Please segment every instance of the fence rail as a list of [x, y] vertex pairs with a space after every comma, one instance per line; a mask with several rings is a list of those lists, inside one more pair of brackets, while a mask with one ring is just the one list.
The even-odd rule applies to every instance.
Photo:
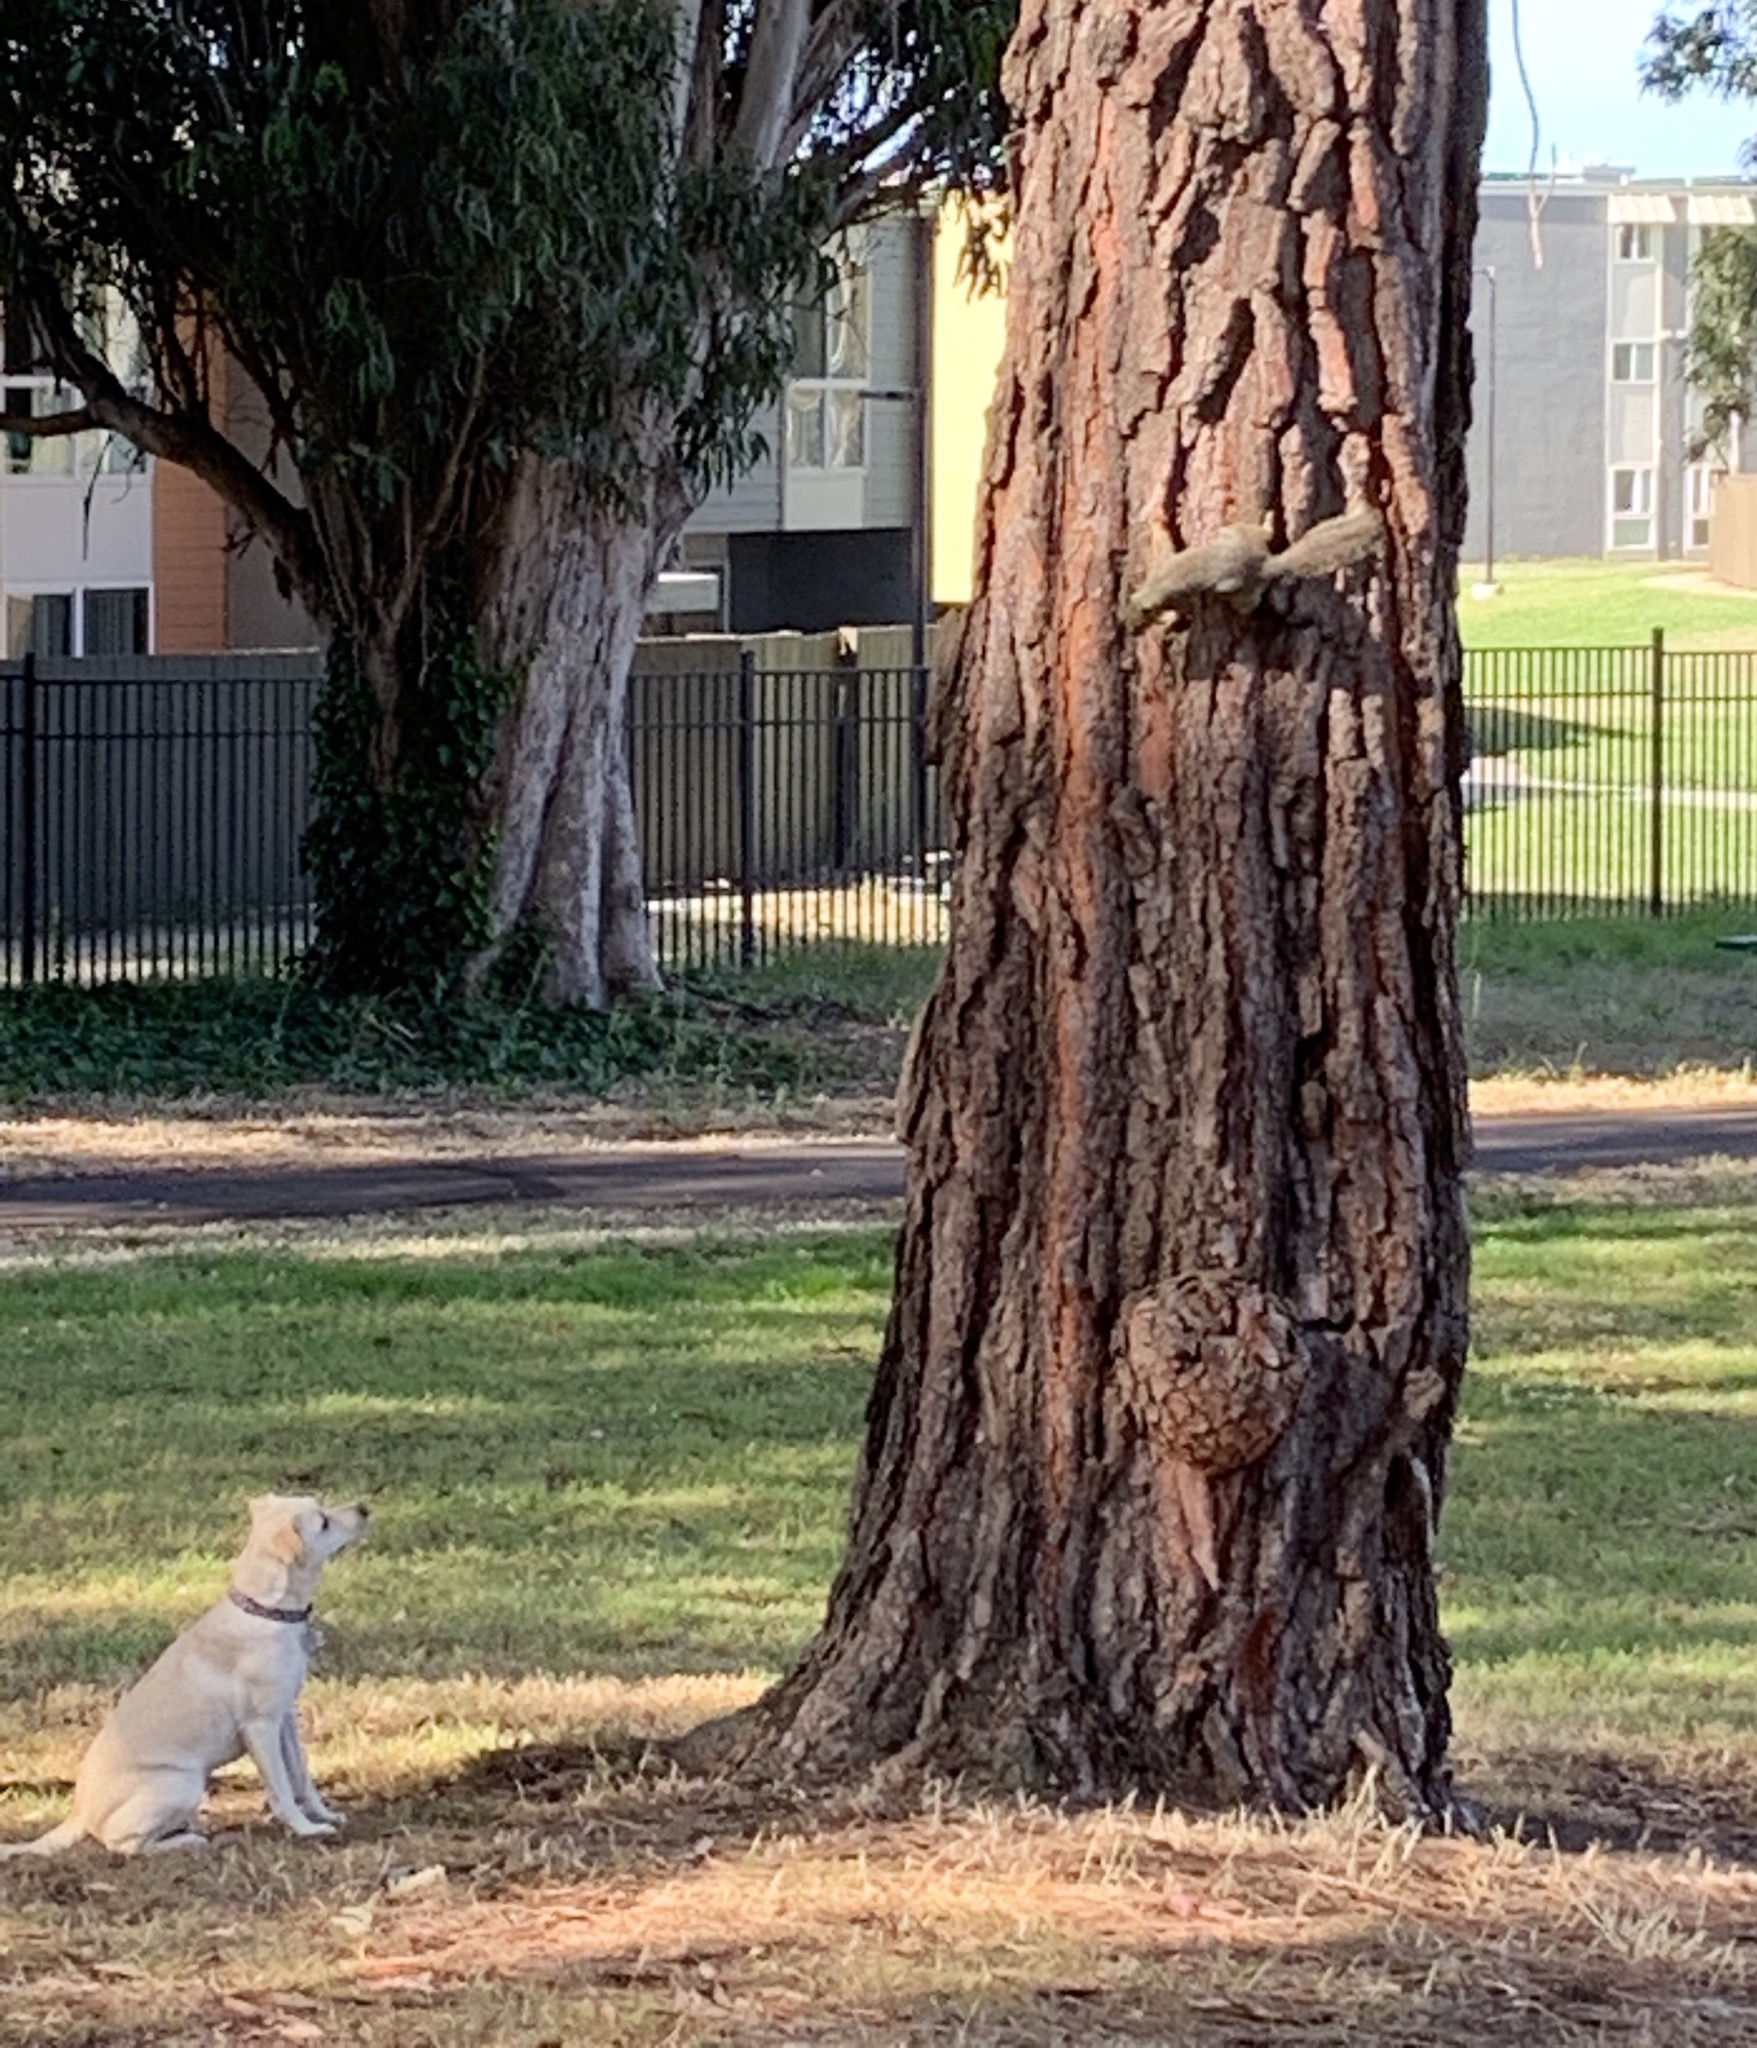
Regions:
[[[0, 663], [0, 985], [283, 973], [309, 943], [314, 904], [299, 853], [307, 824], [317, 666], [309, 656]], [[627, 735], [651, 918], [662, 960], [675, 969], [734, 967], [821, 944], [936, 945], [944, 940], [948, 865], [937, 778], [923, 752], [924, 678], [914, 669], [762, 669], [748, 653], [736, 667], [634, 677]], [[1757, 910], [1757, 653], [1677, 653], [1657, 635], [1647, 647], [1473, 651], [1466, 661], [1465, 699], [1471, 751], [1464, 784], [1470, 915], [1523, 918], [1601, 913], [1656, 915], [1708, 902]]]

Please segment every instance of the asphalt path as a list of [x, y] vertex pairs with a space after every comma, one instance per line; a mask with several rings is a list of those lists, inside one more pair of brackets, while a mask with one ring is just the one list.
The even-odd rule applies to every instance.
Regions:
[[[903, 1188], [903, 1152], [887, 1139], [853, 1139], [827, 1142], [628, 1146], [466, 1161], [387, 1158], [265, 1170], [220, 1168], [195, 1170], [144, 1169], [61, 1178], [0, 1178], [0, 1238], [79, 1229], [332, 1218], [494, 1204], [538, 1204], [612, 1213], [811, 1209], [896, 1198]], [[1562, 1174], [1646, 1164], [1677, 1165], [1708, 1157], [1757, 1158], [1757, 1112], [1712, 1109], [1488, 1117], [1477, 1120], [1475, 1167], [1481, 1173]]]

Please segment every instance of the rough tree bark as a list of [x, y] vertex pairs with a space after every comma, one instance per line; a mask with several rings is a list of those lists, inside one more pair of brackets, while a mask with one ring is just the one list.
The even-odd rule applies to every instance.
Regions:
[[1470, 255], [1486, 74], [1482, 0], [1028, 0], [1007, 72], [1023, 133], [1007, 359], [991, 430], [976, 598], [935, 710], [952, 808], [957, 880], [949, 963], [920, 1025], [899, 1110], [911, 1158], [894, 1309], [873, 1395], [848, 1552], [822, 1632], [797, 1672], [738, 1726], [709, 1735], [758, 1769], [994, 1768], [1082, 1792], [1139, 1785], [1312, 1809], [1373, 1774], [1388, 1805], [1430, 1817], [1448, 1810], [1448, 1656], [1437, 1621], [1433, 1538], [1466, 1342], [1465, 1117], [1453, 951], [1460, 886], [1460, 661], [1451, 606], [1464, 509]]

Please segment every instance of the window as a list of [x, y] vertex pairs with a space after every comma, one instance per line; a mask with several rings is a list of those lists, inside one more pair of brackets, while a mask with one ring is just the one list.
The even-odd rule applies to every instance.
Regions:
[[1612, 346], [1612, 380], [1621, 384], [1650, 384], [1654, 381], [1656, 360], [1656, 345], [1651, 342], [1619, 342]]
[[1622, 467], [1611, 471], [1611, 545], [1613, 549], [1650, 547], [1653, 539], [1652, 502], [1653, 473], [1651, 467]]
[[87, 590], [82, 597], [82, 654], [88, 656], [145, 654], [148, 650], [148, 593], [143, 587], [107, 590]]
[[[20, 431], [7, 435], [6, 472], [16, 476], [69, 476], [75, 473], [76, 439], [84, 437], [65, 436], [37, 439]], [[45, 377], [6, 382], [0, 404], [9, 416], [38, 417], [76, 408], [82, 403], [79, 394]]]
[[[144, 468], [144, 457], [127, 441], [106, 431], [88, 431], [78, 435], [36, 439], [22, 432], [7, 436], [4, 458], [6, 473], [18, 476], [60, 476], [131, 473]], [[9, 312], [4, 321], [4, 381], [0, 385], [0, 409], [13, 416], [38, 417], [78, 409], [83, 402], [80, 392], [43, 373], [27, 329], [17, 316]], [[138, 327], [117, 293], [106, 292], [80, 321], [87, 341], [104, 356], [126, 387], [143, 394], [148, 387], [148, 368]]]
[[1649, 262], [1653, 260], [1653, 230], [1649, 225], [1622, 224], [1616, 230], [1616, 251], [1618, 260], [1624, 262]]
[[1686, 473], [1686, 546], [1692, 550], [1706, 550], [1710, 545], [1714, 501], [1720, 480], [1727, 472], [1723, 466], [1711, 463], [1699, 463], [1689, 467]]
[[6, 602], [6, 658], [17, 660], [29, 652], [41, 658], [144, 654], [149, 651], [149, 591], [141, 587], [62, 592], [9, 593]]
[[27, 596], [9, 595], [6, 608], [8, 659], [18, 659], [29, 653], [42, 658], [63, 658], [73, 653], [73, 600], [70, 593], [41, 593]]
[[868, 271], [852, 246], [839, 260], [836, 277], [825, 297], [794, 309], [794, 365], [787, 398], [787, 458], [790, 468], [852, 470], [865, 467], [865, 389], [871, 370], [871, 309]]

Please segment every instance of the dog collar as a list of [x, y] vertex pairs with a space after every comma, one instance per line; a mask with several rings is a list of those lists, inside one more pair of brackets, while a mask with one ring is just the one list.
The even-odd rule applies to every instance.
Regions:
[[229, 1600], [242, 1611], [254, 1617], [279, 1623], [302, 1624], [309, 1620], [312, 1610], [309, 1605], [296, 1609], [271, 1607], [258, 1602], [233, 1586], [228, 1593]]

